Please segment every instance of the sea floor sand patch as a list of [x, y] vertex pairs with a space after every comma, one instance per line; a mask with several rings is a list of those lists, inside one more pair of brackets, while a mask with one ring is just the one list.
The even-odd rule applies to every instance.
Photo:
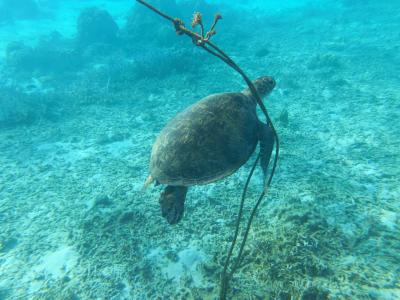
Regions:
[[67, 274], [71, 273], [71, 272], [77, 263], [78, 259], [78, 255], [76, 251], [72, 247], [68, 246], [63, 246], [58, 249], [54, 251], [44, 254], [41, 259], [39, 264], [32, 268], [32, 271], [38, 274], [42, 274], [46, 277], [50, 277], [54, 279], [58, 279]]
[[206, 257], [205, 253], [194, 246], [190, 245], [186, 248], [181, 250], [176, 253], [171, 253], [171, 250], [167, 251], [160, 248], [151, 249], [147, 257], [155, 267], [156, 265], [160, 270], [165, 279], [170, 280], [176, 283], [180, 283], [182, 279], [191, 281], [193, 287], [204, 287], [204, 280], [203, 275], [199, 268], [200, 265], [206, 261]]
[[120, 157], [125, 153], [131, 151], [133, 152], [135, 148], [134, 145], [135, 147], [134, 143], [131, 142], [133, 141], [126, 139], [128, 140], [117, 141], [109, 144], [105, 146], [106, 151], [110, 153], [112, 156], [116, 157]]
[[38, 153], [43, 157], [42, 162], [44, 161], [47, 163], [58, 166], [59, 165], [74, 164], [81, 160], [88, 158], [96, 154], [97, 150], [95, 147], [91, 146], [77, 145], [73, 143], [59, 142], [52, 143], [44, 143], [37, 146]]
[[399, 228], [398, 223], [400, 223], [400, 219], [399, 214], [398, 212], [391, 211], [384, 209], [382, 209], [381, 212], [380, 217], [381, 215], [381, 221], [387, 228], [391, 230], [395, 230]]
[[177, 282], [181, 280], [183, 275], [189, 276], [193, 281], [193, 286], [199, 287], [203, 285], [203, 276], [198, 268], [201, 263], [205, 261], [205, 254], [194, 247], [189, 247], [189, 248], [182, 250], [178, 253], [178, 260], [175, 262], [169, 262], [166, 266], [162, 267], [162, 271], [168, 279], [171, 279]]

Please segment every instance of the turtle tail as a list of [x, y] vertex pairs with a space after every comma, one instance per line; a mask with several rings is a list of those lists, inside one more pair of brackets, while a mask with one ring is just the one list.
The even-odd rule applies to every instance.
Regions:
[[141, 192], [144, 192], [150, 184], [154, 182], [154, 178], [150, 175], [149, 175], [146, 180], [141, 190]]
[[167, 220], [169, 224], [173, 225], [178, 223], [182, 219], [184, 211], [184, 204], [188, 188], [184, 186], [167, 186], [161, 194], [159, 201], [162, 215]]

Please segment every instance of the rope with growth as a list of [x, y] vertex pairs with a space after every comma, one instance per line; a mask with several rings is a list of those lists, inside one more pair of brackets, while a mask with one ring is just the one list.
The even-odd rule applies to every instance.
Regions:
[[219, 14], [216, 14], [212, 26], [208, 32], [204, 35], [204, 26], [202, 22], [202, 15], [198, 12], [195, 13], [192, 20], [192, 27], [200, 26], [200, 34], [186, 28], [182, 20], [177, 18], [173, 18], [157, 9], [153, 6], [142, 0], [135, 0], [169, 21], [173, 24], [177, 34], [191, 36], [193, 43], [202, 48], [209, 53], [219, 58], [240, 74], [245, 81], [266, 119], [267, 124], [271, 129], [273, 133], [275, 141], [275, 156], [271, 172], [269, 177], [265, 184], [264, 188], [251, 212], [236, 259], [230, 271], [227, 270], [236, 244], [239, 232], [240, 224], [243, 213], [244, 201], [246, 197], [248, 186], [260, 157], [259, 153], [247, 178], [241, 199], [240, 206], [237, 218], [234, 236], [225, 261], [221, 278], [220, 299], [225, 300], [227, 296], [227, 292], [229, 287], [229, 282], [233, 275], [240, 265], [243, 259], [242, 255], [251, 225], [258, 208], [262, 200], [268, 191], [275, 173], [279, 156], [279, 151], [280, 147], [278, 135], [266, 108], [257, 90], [252, 82], [239, 66], [224, 52], [220, 48], [210, 41], [211, 37], [216, 34], [215, 28], [218, 22], [223, 17]]

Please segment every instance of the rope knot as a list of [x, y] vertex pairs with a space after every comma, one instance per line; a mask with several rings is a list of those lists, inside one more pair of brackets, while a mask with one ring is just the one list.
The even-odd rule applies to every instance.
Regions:
[[178, 35], [182, 35], [184, 34], [184, 30], [183, 32], [182, 27], [184, 27], [184, 23], [181, 19], [177, 18], [176, 17], [173, 21], [174, 26], [175, 30]]

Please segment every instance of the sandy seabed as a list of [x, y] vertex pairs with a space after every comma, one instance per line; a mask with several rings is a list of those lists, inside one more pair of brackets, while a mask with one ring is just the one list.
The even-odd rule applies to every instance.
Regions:
[[[400, 83], [394, 66], [400, 63], [398, 37], [400, 5], [386, 6], [377, 4], [364, 7], [335, 7], [333, 11], [314, 8], [277, 13], [245, 41], [236, 43], [222, 38], [219, 42], [251, 76], [273, 75], [278, 83], [274, 93], [265, 101], [283, 143], [278, 170], [269, 194], [262, 204], [250, 234], [243, 264], [231, 282], [230, 299], [400, 299], [400, 152], [400, 134], [397, 125], [400, 119]], [[116, 103], [84, 103], [75, 107], [73, 113], [53, 121], [42, 119], [31, 124], [0, 128], [0, 299], [215, 299], [224, 257], [232, 236], [242, 188], [254, 157], [234, 175], [214, 184], [192, 188], [188, 195], [184, 220], [171, 228], [159, 214], [158, 199], [162, 187], [154, 187], [143, 193], [141, 187], [147, 175], [150, 150], [155, 137], [166, 122], [180, 110], [212, 92], [242, 90], [241, 80], [217, 62], [192, 74], [173, 74], [163, 79], [146, 78], [126, 84], [126, 98]], [[244, 208], [247, 217], [261, 188], [261, 171], [257, 170]], [[288, 111], [288, 121], [281, 117], [283, 111]], [[114, 93], [112, 79], [108, 93]]]

